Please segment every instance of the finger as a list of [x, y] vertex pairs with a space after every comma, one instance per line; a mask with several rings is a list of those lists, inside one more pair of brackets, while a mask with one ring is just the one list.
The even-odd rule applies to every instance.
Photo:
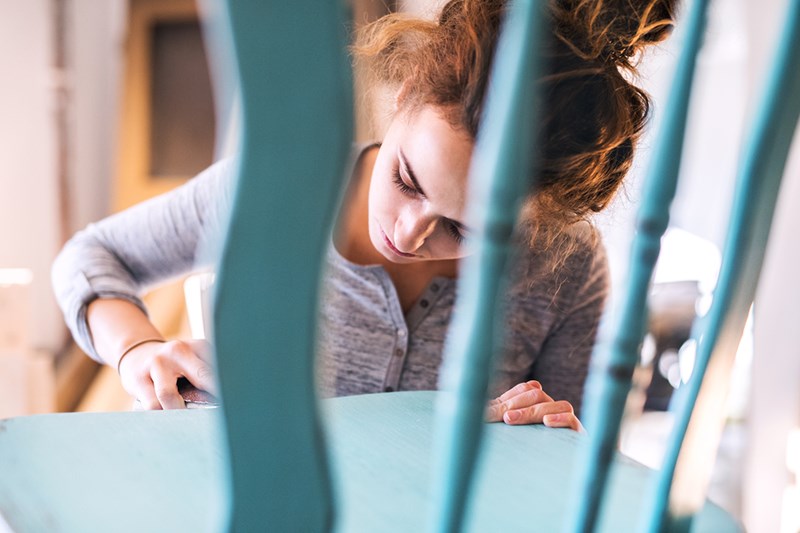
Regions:
[[156, 359], [151, 369], [151, 374], [155, 396], [163, 409], [181, 409], [185, 407], [185, 403], [178, 391], [177, 386], [177, 379], [179, 376], [173, 367], [167, 363], [162, 359]]
[[190, 360], [184, 360], [180, 362], [180, 371], [181, 375], [190, 381], [195, 387], [208, 392], [213, 395], [217, 395], [217, 388], [215, 374], [212, 368], [198, 357]]
[[557, 413], [545, 415], [543, 418], [544, 425], [555, 428], [568, 428], [581, 433], [585, 433], [585, 430], [577, 417], [574, 413]]
[[512, 425], [534, 424], [543, 422], [543, 417], [550, 414], [570, 413], [574, 412], [572, 405], [567, 401], [562, 400], [555, 402], [551, 401], [528, 406], [522, 408], [509, 410], [504, 414], [503, 419], [505, 423]]
[[494, 422], [501, 421], [505, 412], [508, 410], [507, 406], [503, 406], [503, 402], [532, 390], [541, 390], [541, 385], [538, 381], [532, 380], [531, 381], [520, 383], [507, 391], [500, 396], [488, 402], [484, 414], [484, 419], [488, 422]]
[[[499, 403], [494, 405], [490, 404], [486, 406], [484, 413], [484, 420], [487, 422], [498, 422], [502, 420], [503, 414], [504, 412]], [[491, 401], [495, 402], [496, 400]]]
[[152, 381], [148, 381], [148, 383], [139, 383], [134, 387], [133, 394], [136, 400], [134, 407], [135, 410], [161, 410], [162, 408], [161, 404], [155, 394]]
[[553, 399], [542, 390], [534, 388], [511, 398], [501, 404], [505, 411], [524, 408], [542, 403], [553, 402]]
[[503, 420], [505, 413], [511, 410], [516, 410], [528, 407], [537, 404], [547, 402], [553, 402], [552, 398], [541, 389], [534, 386], [519, 389], [523, 391], [503, 402], [495, 403], [487, 407], [485, 415], [485, 419], [490, 422]]
[[[170, 349], [175, 356], [174, 360], [180, 375], [175, 377], [183, 376], [196, 387], [217, 396], [217, 390], [215, 374], [211, 366], [194, 351], [199, 343], [190, 343], [182, 341], [174, 341], [170, 347]], [[199, 349], [208, 355], [211, 352], [203, 348]]]
[[202, 339], [195, 339], [184, 342], [190, 347], [194, 354], [206, 363], [210, 365], [213, 364], [213, 353], [211, 344], [207, 341]]
[[495, 399], [495, 401], [504, 402], [515, 396], [533, 389], [537, 389], [541, 390], [542, 388], [541, 384], [538, 381], [532, 380], [518, 384], [504, 393], [502, 395]]

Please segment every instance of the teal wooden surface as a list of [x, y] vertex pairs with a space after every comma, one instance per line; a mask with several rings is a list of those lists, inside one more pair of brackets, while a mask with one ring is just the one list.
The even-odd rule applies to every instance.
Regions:
[[[344, 3], [303, 0], [288, 2], [262, 2], [254, 0], [228, 0], [226, 17], [219, 17], [218, 24], [230, 23], [230, 31], [215, 31], [216, 36], [232, 35], [231, 58], [237, 70], [242, 109], [238, 178], [222, 256], [217, 267], [213, 330], [230, 462], [231, 530], [258, 531], [267, 523], [274, 531], [322, 531], [330, 528], [334, 510], [323, 439], [316, 408], [314, 361], [317, 297], [322, 259], [330, 240], [330, 231], [352, 137], [352, 86], [346, 46]], [[217, 42], [224, 56], [226, 42]]]
[[169, 531], [216, 532], [225, 531], [228, 518], [224, 480], [224, 465], [227, 460], [219, 429], [218, 414], [210, 410], [188, 410], [117, 413], [40, 415], [0, 421], [0, 514], [16, 533], [133, 533]]
[[[718, 284], [714, 292], [711, 310], [696, 326], [692, 336], [699, 341], [691, 380], [678, 391], [675, 404], [676, 420], [647, 515], [649, 531], [686, 531], [696, 510], [702, 503], [724, 423], [723, 417], [734, 359], [757, 287], [785, 165], [800, 115], [800, 1], [789, 2], [784, 24], [764, 90], [760, 98], [751, 135], [745, 145], [733, 202]], [[771, 354], [758, 354], [766, 358]]]
[[[222, 410], [193, 410], [185, 411], [43, 415], [0, 422], [0, 513], [17, 532], [133, 532], [190, 531], [197, 533], [224, 531], [225, 523], [223, 484], [226, 451], [218, 432]], [[322, 402], [340, 510], [334, 530], [343, 533], [422, 531], [426, 524], [432, 456], [435, 392], [408, 392], [338, 398]], [[587, 438], [570, 431], [536, 426], [512, 427], [497, 423], [487, 425], [472, 503], [464, 531], [481, 532], [557, 531], [565, 516], [575, 511], [575, 503], [567, 489], [576, 464], [578, 444]], [[642, 502], [650, 470], [615, 454], [609, 501], [601, 516], [601, 532], [630, 531], [641, 518]], [[716, 533], [742, 530], [725, 512], [707, 502], [691, 531]], [[266, 522], [254, 526], [253, 531], [291, 531]], [[283, 496], [279, 493], [261, 492], [258, 497], [266, 504]]]
[[637, 364], [647, 321], [647, 297], [654, 268], [660, 249], [660, 240], [667, 228], [669, 220], [669, 208], [675, 194], [697, 56], [702, 44], [709, 0], [695, 0], [691, 3], [681, 54], [673, 81], [661, 128], [656, 139], [650, 169], [643, 186], [642, 203], [637, 216], [636, 235], [632, 245], [627, 278], [618, 312], [613, 318], [609, 339], [600, 338], [592, 357], [592, 367], [588, 376], [584, 403], [584, 423], [592, 436], [587, 443], [580, 468], [577, 472], [575, 498], [579, 502], [575, 513], [569, 518], [567, 530], [577, 532], [593, 531], [604, 499], [604, 488], [608, 480], [610, 459], [617, 444], [622, 417], [634, 369]]
[[469, 176], [468, 221], [478, 232], [473, 254], [463, 260], [459, 280], [459, 297], [445, 347], [441, 381], [443, 390], [438, 407], [438, 426], [433, 497], [429, 504], [432, 531], [447, 532], [461, 531], [476, 458], [480, 448], [488, 381], [491, 374], [492, 356], [502, 344], [502, 304], [497, 297], [503, 287], [503, 277], [510, 251], [509, 243], [521, 201], [530, 185], [529, 169], [532, 165], [531, 144], [537, 119], [532, 80], [537, 79], [540, 43], [545, 29], [544, 3], [534, 0], [521, 0], [513, 3], [506, 17], [500, 38], [482, 125], [478, 137]]

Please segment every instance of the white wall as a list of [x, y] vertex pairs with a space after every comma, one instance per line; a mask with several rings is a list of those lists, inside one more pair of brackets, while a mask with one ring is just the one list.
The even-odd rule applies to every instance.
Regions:
[[70, 176], [72, 202], [71, 232], [106, 215], [111, 204], [110, 195], [117, 148], [118, 106], [121, 101], [121, 79], [123, 67], [125, 28], [127, 9], [125, 0], [69, 0], [69, 41], [74, 97], [72, 101], [73, 136]]
[[[34, 272], [30, 321], [32, 346], [53, 353], [60, 349], [66, 334], [61, 316], [52, 296], [49, 278], [50, 265], [61, 244], [62, 236], [106, 214], [115, 143], [118, 82], [123, 39], [124, 1], [66, 0], [66, 42], [67, 70], [57, 73], [54, 68], [54, 32], [51, 0], [0, 0], [0, 71], [3, 81], [0, 85], [0, 254], [0, 267], [28, 267]], [[65, 232], [60, 226], [57, 173], [56, 90], [58, 82], [68, 89], [67, 159], [68, 191], [71, 201], [69, 225]]]
[[47, 0], [0, 0], [0, 91], [0, 216], [0, 267], [25, 267], [33, 270], [34, 280], [30, 321], [32, 328], [30, 335], [34, 345], [51, 350], [58, 348], [62, 338], [60, 319], [51, 294], [49, 280], [49, 267], [59, 245], [58, 240], [55, 125], [52, 61], [52, 38], [50, 4]]

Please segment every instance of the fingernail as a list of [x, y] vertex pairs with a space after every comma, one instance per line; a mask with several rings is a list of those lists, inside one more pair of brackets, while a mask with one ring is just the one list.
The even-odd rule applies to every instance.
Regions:
[[520, 415], [519, 411], [509, 411], [505, 413], [505, 418], [507, 422], [515, 422], [519, 419], [521, 415]]

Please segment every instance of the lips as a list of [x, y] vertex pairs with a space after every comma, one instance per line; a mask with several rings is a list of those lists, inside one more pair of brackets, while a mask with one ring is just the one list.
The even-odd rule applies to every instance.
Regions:
[[381, 227], [381, 234], [383, 238], [384, 242], [391, 251], [397, 255], [401, 257], [408, 258], [416, 257], [416, 254], [407, 253], [399, 251], [393, 244], [385, 233]]

